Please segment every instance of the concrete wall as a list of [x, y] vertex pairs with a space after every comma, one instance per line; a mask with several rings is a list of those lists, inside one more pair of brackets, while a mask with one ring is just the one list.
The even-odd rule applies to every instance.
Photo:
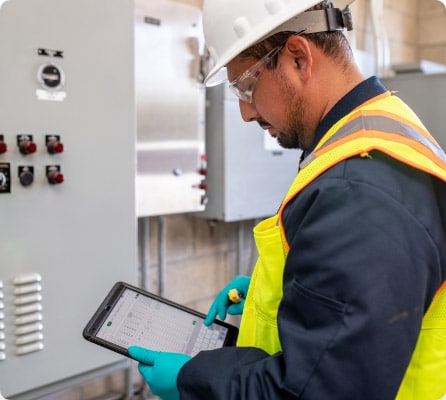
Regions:
[[[255, 222], [250, 220], [241, 222], [227, 223], [205, 220], [194, 215], [183, 214], [162, 217], [165, 235], [165, 253], [164, 296], [174, 301], [179, 302], [206, 313], [217, 291], [233, 278], [239, 271], [249, 273], [256, 258], [256, 251], [252, 236], [252, 232]], [[148, 284], [150, 291], [158, 292], [159, 281], [158, 256], [160, 241], [158, 235], [160, 227], [160, 217], [149, 218], [150, 241], [149, 246], [149, 264], [150, 278]]]

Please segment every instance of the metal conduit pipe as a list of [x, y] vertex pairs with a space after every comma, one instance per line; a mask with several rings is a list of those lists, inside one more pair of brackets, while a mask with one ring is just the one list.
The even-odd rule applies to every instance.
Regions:
[[159, 216], [157, 219], [158, 225], [158, 294], [163, 298], [165, 294], [165, 277], [166, 273], [165, 248], [165, 221], [163, 216]]
[[243, 265], [242, 259], [243, 261], [243, 249], [244, 245], [243, 232], [243, 222], [239, 220], [237, 227], [237, 236], [236, 257], [236, 274], [239, 275], [244, 275], [244, 269], [242, 263]]
[[[257, 249], [253, 235], [251, 235], [251, 240], [249, 244], [249, 249], [245, 251], [244, 225], [242, 221], [238, 222], [237, 243], [237, 249], [236, 260], [237, 258], [236, 273], [239, 275], [251, 275], [252, 273], [258, 256]], [[255, 219], [251, 221], [252, 225], [252, 230], [261, 220]], [[248, 253], [248, 258], [244, 263], [243, 261], [245, 252]]]
[[[250, 252], [245, 273], [247, 275], [252, 275], [258, 256], [257, 246], [253, 234], [251, 237]], [[261, 222], [261, 219], [254, 219], [252, 222], [252, 231], [257, 224]]]
[[149, 217], [138, 218], [138, 227], [139, 249], [139, 283], [141, 288], [148, 290], [149, 288], [149, 282], [150, 250], [150, 222]]
[[129, 359], [128, 364], [128, 365], [124, 372], [124, 382], [125, 388], [124, 386], [125, 394], [125, 400], [131, 400], [133, 397], [133, 373], [131, 361]]
[[[150, 282], [149, 276], [150, 266], [150, 217], [140, 217], [138, 220], [138, 233], [139, 255], [139, 286], [144, 289], [149, 290]], [[133, 384], [134, 376], [131, 363], [130, 362], [125, 372], [125, 400], [135, 399]], [[149, 395], [148, 389], [143, 378], [139, 376], [139, 381], [143, 390], [143, 396]]]

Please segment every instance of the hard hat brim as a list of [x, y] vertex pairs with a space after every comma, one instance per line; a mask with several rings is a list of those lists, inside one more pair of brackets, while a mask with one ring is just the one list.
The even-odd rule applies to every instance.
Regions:
[[[302, 9], [302, 3], [298, 1], [294, 2], [289, 2], [289, 6], [284, 9], [280, 12], [274, 15], [274, 24], [271, 23], [271, 19], [267, 19], [262, 23], [258, 24], [250, 31], [238, 40], [223, 53], [217, 55], [215, 62], [204, 81], [206, 86], [213, 86], [223, 82], [226, 78], [224, 75], [226, 71], [219, 73], [227, 64], [245, 50], [268, 37], [273, 33], [278, 33], [277, 28], [299, 14], [303, 14], [306, 9], [310, 8], [320, 2], [320, 0], [316, 0], [305, 3], [305, 9]], [[340, 0], [335, 2], [336, 6], [342, 9], [353, 2], [355, 0]], [[303, 22], [302, 26], [295, 26], [295, 30], [299, 31], [308, 27]], [[216, 53], [210, 46], [209, 51], [212, 57]]]
[[[279, 26], [294, 16], [303, 12], [302, 6], [300, 2], [297, 1], [290, 4], [290, 7], [286, 7], [280, 12], [274, 16], [274, 24], [271, 24], [271, 20], [266, 20], [262, 23], [258, 24], [247, 34], [243, 38], [243, 40], [237, 40], [236, 43], [225, 51], [225, 53], [218, 56], [218, 59], [206, 77], [204, 81], [207, 87], [209, 82], [212, 84], [213, 79], [211, 79], [214, 75], [242, 52], [255, 44], [268, 37], [270, 32], [271, 32]], [[305, 5], [305, 9], [309, 8], [317, 4], [321, 0], [315, 0]], [[212, 49], [210, 49], [211, 54], [212, 56]]]

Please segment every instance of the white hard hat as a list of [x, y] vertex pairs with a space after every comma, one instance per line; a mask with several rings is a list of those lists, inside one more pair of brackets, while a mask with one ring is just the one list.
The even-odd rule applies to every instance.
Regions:
[[[292, 30], [299, 31], [305, 29], [306, 33], [334, 30], [329, 28], [326, 15], [324, 10], [301, 13], [317, 4], [322, 0], [205, 0], [203, 7], [203, 25], [205, 41], [211, 58], [214, 62], [204, 82], [209, 86], [222, 82], [225, 78], [217, 75], [223, 67], [243, 51], [263, 39], [279, 31]], [[343, 6], [354, 1], [340, 0]], [[339, 26], [334, 29], [340, 29], [344, 26]], [[293, 29], [289, 29], [291, 24]]]

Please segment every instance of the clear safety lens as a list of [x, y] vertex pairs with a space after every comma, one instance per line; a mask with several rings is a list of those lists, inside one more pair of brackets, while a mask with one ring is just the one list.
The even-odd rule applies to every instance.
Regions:
[[[281, 43], [281, 44], [274, 48], [233, 81], [229, 83], [229, 89], [241, 100], [252, 104], [255, 86], [258, 78], [276, 54], [280, 52], [285, 45], [288, 39], [288, 38]], [[305, 32], [305, 28], [294, 33], [292, 35], [299, 35]]]
[[263, 71], [271, 60], [284, 46], [286, 41], [278, 46], [274, 48], [252, 66], [244, 72], [237, 78], [228, 85], [230, 89], [239, 99], [249, 103], [252, 103], [253, 94], [257, 80]]
[[230, 90], [240, 99], [247, 102], [251, 103], [254, 90], [257, 79], [260, 74], [260, 70], [256, 72], [258, 73], [254, 76], [250, 75], [251, 76], [242, 77], [230, 83], [229, 86]]

